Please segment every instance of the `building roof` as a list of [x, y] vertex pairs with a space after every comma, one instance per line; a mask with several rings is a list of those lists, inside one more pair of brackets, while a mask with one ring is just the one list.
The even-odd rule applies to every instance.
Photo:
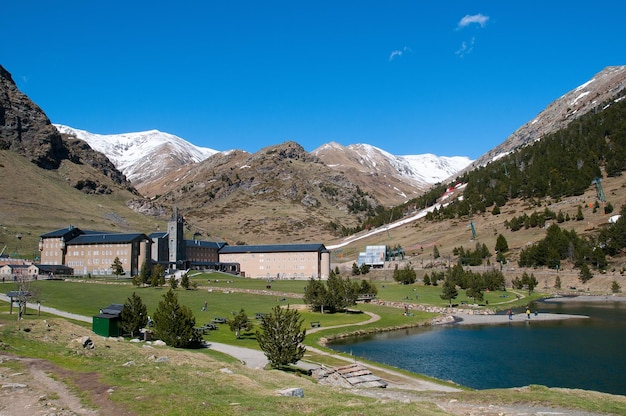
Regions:
[[40, 238], [59, 238], [63, 237], [66, 240], [73, 238], [84, 233], [83, 231], [76, 227], [70, 225], [69, 227], [57, 230], [44, 234], [40, 235]]
[[0, 266], [1, 267], [8, 267], [12, 269], [26, 269], [30, 267], [30, 265], [26, 264], [5, 264], [7, 265]]
[[144, 233], [131, 233], [127, 234], [119, 233], [103, 233], [99, 234], [87, 234], [81, 235], [68, 242], [73, 245], [92, 244], [104, 244], [125, 243], [129, 243], [141, 240], [147, 240], [148, 238]]
[[327, 250], [323, 244], [319, 243], [320, 244], [288, 244], [266, 245], [245, 245], [225, 246], [220, 250], [220, 254], [245, 253], [264, 253], [295, 252], [326, 252]]
[[213, 248], [219, 250], [223, 247], [227, 245], [227, 243], [223, 242], [213, 242], [209, 241], [193, 240], [185, 240], [185, 243], [186, 247], [196, 247]]
[[101, 308], [99, 316], [97, 317], [104, 318], [119, 317], [125, 305], [121, 304], [112, 304], [102, 309]]
[[35, 265], [39, 270], [39, 272], [50, 272], [54, 273], [61, 272], [74, 271], [71, 267], [63, 265], [51, 265], [39, 264], [35, 264]]
[[154, 232], [148, 235], [148, 236], [150, 239], [159, 238], [163, 238], [167, 236], [168, 234], [168, 232], [161, 231], [163, 232]]

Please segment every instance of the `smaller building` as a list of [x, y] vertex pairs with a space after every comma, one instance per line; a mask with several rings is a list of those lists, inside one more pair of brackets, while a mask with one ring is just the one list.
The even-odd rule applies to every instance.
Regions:
[[62, 265], [54, 265], [32, 264], [29, 269], [31, 275], [46, 279], [53, 279], [59, 276], [64, 276], [73, 275], [73, 269], [70, 267]]
[[219, 259], [220, 263], [239, 264], [241, 274], [247, 277], [269, 279], [299, 279], [304, 280], [312, 278], [327, 279], [330, 273], [330, 253], [323, 244], [282, 244], [278, 245], [253, 245], [225, 246], [220, 250]]
[[368, 265], [374, 268], [380, 268], [384, 267], [386, 256], [386, 245], [377, 245], [375, 246], [366, 246], [365, 252], [360, 252], [358, 255], [358, 259], [357, 264], [360, 268], [363, 264]]
[[25, 277], [29, 276], [29, 265], [23, 264], [6, 264], [0, 268], [0, 274], [3, 278], [18, 279], [16, 278], [22, 279]]
[[107, 337], [116, 337], [121, 335], [122, 331], [120, 325], [121, 317], [121, 313], [124, 306], [123, 304], [111, 304], [105, 308], [101, 309], [99, 315], [93, 316], [92, 327], [93, 332], [99, 335]]

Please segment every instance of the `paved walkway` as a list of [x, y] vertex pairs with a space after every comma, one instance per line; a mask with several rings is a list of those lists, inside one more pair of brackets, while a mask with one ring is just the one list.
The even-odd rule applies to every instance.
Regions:
[[[209, 342], [209, 348], [216, 350], [234, 357], [242, 361], [247, 366], [251, 368], [264, 368], [268, 363], [267, 357], [262, 351], [234, 346], [228, 344]], [[307, 329], [307, 334], [315, 333], [321, 330], [358, 325], [363, 325], [378, 321], [380, 316], [368, 312], [364, 312], [370, 316], [370, 319], [356, 324], [348, 324], [322, 328], [322, 327]], [[314, 369], [319, 367], [319, 365], [306, 360], [302, 360], [295, 364], [296, 367], [309, 370]], [[315, 348], [307, 346], [307, 351], [311, 351], [323, 355], [332, 355]], [[353, 361], [347, 359], [345, 361]]]
[[[27, 302], [27, 308], [37, 310], [59, 316], [74, 320], [92, 323], [92, 317], [85, 316], [71, 313], [59, 310], [54, 308], [48, 307], [34, 303]], [[10, 302], [10, 299], [7, 295], [0, 293], [0, 300]], [[14, 299], [14, 307], [16, 308], [17, 305]], [[15, 309], [15, 313], [17, 313], [17, 309]]]
[[[239, 360], [245, 365], [250, 368], [259, 369], [265, 368], [268, 363], [267, 357], [262, 351], [215, 342], [208, 342], [208, 348], [218, 351], [231, 356]], [[410, 388], [414, 390], [425, 391], [457, 391], [458, 389], [446, 386], [433, 382], [418, 379], [387, 368], [383, 368], [369, 363], [367, 367], [393, 376], [399, 381], [395, 383], [391, 382], [389, 386], [397, 385], [403, 388]], [[53, 308], [31, 303], [27, 303], [28, 308], [37, 310], [39, 307], [41, 311], [70, 319], [92, 323], [91, 317], [70, 313]], [[365, 325], [380, 320], [380, 316], [370, 312], [363, 312], [370, 316], [370, 319], [356, 324], [349, 324], [326, 327], [312, 328], [306, 333], [314, 333], [322, 330], [334, 328]], [[355, 362], [355, 358], [350, 358], [324, 351], [315, 347], [307, 346], [307, 351], [313, 352], [317, 354], [329, 356], [350, 363]], [[306, 360], [302, 360], [295, 364], [296, 367], [309, 370], [317, 368], [321, 365]], [[0, 300], [9, 302], [11, 300], [5, 295], [0, 293]]]

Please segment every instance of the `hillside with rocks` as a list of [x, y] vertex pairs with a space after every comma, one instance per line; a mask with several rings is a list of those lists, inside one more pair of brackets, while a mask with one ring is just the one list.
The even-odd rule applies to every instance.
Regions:
[[[17, 88], [9, 72], [0, 66], [0, 150], [10, 150], [26, 158], [42, 169], [51, 170], [59, 169], [64, 161], [69, 161], [76, 164], [89, 166], [112, 181], [119, 188], [135, 192], [130, 182], [115, 167], [106, 156], [93, 150], [85, 143], [73, 137], [60, 134], [50, 121], [41, 108], [33, 102]], [[106, 180], [100, 180], [99, 175], [93, 175], [89, 178], [78, 179], [70, 184], [78, 189], [91, 193], [108, 193], [112, 192]]]
[[503, 142], [480, 157], [465, 169], [467, 171], [495, 160], [521, 147], [529, 145], [538, 140], [567, 126], [572, 122], [591, 111], [601, 111], [600, 106], [617, 96], [626, 88], [626, 66], [608, 66], [590, 80], [560, 97], [552, 102], [532, 120], [524, 124], [508, 137]]

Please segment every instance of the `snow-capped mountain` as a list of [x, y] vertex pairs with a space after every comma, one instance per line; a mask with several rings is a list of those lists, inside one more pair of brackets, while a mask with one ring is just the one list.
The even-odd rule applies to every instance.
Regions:
[[[333, 142], [317, 148], [311, 154], [332, 169], [344, 172], [351, 181], [362, 189], [389, 203], [399, 203], [418, 195], [430, 186], [454, 175], [472, 162], [469, 158], [460, 156], [454, 157], [439, 157], [431, 154], [400, 156], [393, 155], [383, 150], [367, 144], [357, 144], [345, 146]], [[55, 125], [59, 132], [73, 136], [86, 142], [95, 150], [107, 156], [111, 161], [131, 182], [135, 188], [145, 195], [154, 195], [180, 185], [181, 176], [190, 175], [196, 169], [201, 169], [203, 161], [220, 152], [216, 150], [196, 146], [177, 136], [155, 130], [142, 132], [105, 135], [97, 134], [63, 125]]]
[[139, 189], [144, 182], [160, 177], [165, 173], [185, 165], [202, 161], [218, 152], [214, 149], [198, 147], [177, 136], [155, 130], [139, 132], [105, 135], [91, 133], [87, 131], [77, 129], [67, 126], [54, 124], [58, 131], [78, 138], [88, 143], [91, 148], [106, 155], [115, 166], [119, 170]]
[[333, 142], [321, 146], [312, 152], [329, 166], [341, 169], [348, 167], [356, 168], [363, 172], [391, 175], [397, 175], [413, 181], [422, 186], [438, 183], [455, 174], [470, 164], [472, 160], [464, 156], [457, 156], [449, 157], [430, 154], [397, 156], [376, 147], [366, 144], [356, 144], [345, 146]]

